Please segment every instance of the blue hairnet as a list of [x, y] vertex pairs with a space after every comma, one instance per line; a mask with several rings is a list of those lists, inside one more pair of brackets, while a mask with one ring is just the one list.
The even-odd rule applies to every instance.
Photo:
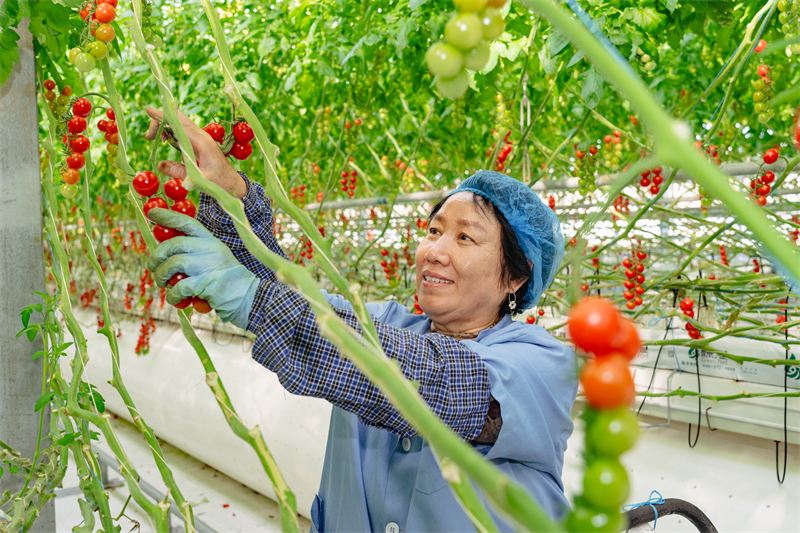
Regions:
[[557, 216], [531, 189], [516, 179], [494, 171], [482, 170], [467, 179], [453, 192], [471, 191], [481, 196], [498, 208], [513, 229], [525, 255], [532, 264], [532, 277], [526, 294], [522, 302], [517, 302], [518, 308], [527, 309], [536, 305], [545, 289], [552, 283], [563, 259], [565, 243]]

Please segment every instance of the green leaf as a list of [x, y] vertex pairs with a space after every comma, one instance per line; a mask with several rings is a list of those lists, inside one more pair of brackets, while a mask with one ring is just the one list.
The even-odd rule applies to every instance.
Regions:
[[31, 8], [27, 0], [17, 0], [19, 8], [19, 13], [21, 17], [26, 18], [31, 18]]
[[598, 105], [602, 98], [604, 93], [604, 78], [592, 67], [583, 73], [580, 77], [584, 79], [582, 86], [582, 96], [587, 105], [590, 109], [594, 109]]
[[52, 400], [55, 395], [55, 392], [48, 392], [40, 397], [35, 404], [35, 412], [37, 412], [45, 406], [49, 404]]
[[99, 440], [100, 434], [100, 433], [95, 431], [89, 430], [90, 439], [93, 440]]
[[331, 66], [322, 58], [317, 58], [315, 66], [317, 72], [322, 75], [327, 77], [331, 77], [331, 78], [335, 77], [335, 73]]
[[560, 32], [554, 30], [550, 35], [548, 39], [548, 46], [550, 53], [551, 57], [554, 57], [560, 53], [569, 43], [569, 39]]
[[269, 54], [276, 49], [277, 45], [276, 39], [270, 37], [266, 37], [261, 40], [258, 46], [258, 52], [262, 57]]
[[573, 56], [570, 60], [567, 65], [567, 68], [571, 67], [576, 64], [581, 60], [583, 59], [584, 55], [584, 54], [583, 50], [578, 50]]
[[672, 12], [676, 9], [678, 4], [678, 0], [661, 0], [662, 5], [667, 8], [670, 12]]
[[63, 355], [64, 351], [70, 346], [73, 345], [73, 342], [66, 342], [68, 343], [63, 343], [59, 345], [54, 349], [54, 353], [58, 356]]
[[20, 37], [14, 29], [9, 27], [0, 32], [0, 47], [10, 51], [17, 54], [14, 62], [17, 62], [19, 59], [17, 42]]
[[29, 306], [30, 307], [23, 308], [20, 314], [21, 314], [21, 318], [23, 326], [23, 328], [27, 328], [31, 316], [33, 311], [33, 309]]
[[58, 444], [64, 446], [69, 444], [75, 440], [75, 438], [81, 436], [77, 433], [69, 433], [65, 434], [57, 440]]
[[14, 0], [6, 0], [0, 4], [0, 27], [17, 26], [20, 18], [18, 10], [18, 3]]
[[100, 413], [104, 412], [105, 401], [103, 397], [100, 393], [95, 390], [92, 390], [92, 395], [97, 409]]
[[540, 51], [538, 55], [539, 60], [543, 70], [547, 74], [552, 74], [554, 70], [555, 65], [553, 60], [549, 52], [549, 47], [544, 46]]
[[35, 360], [44, 355], [48, 353], [48, 352], [44, 350], [40, 350], [40, 351], [35, 352], [31, 360]]
[[626, 18], [647, 32], [651, 32], [657, 30], [666, 20], [666, 16], [660, 13], [651, 7], [640, 8], [636, 7], [630, 7], [625, 9], [624, 16]]
[[412, 11], [416, 10], [427, 2], [429, 0], [409, 0], [409, 6]]

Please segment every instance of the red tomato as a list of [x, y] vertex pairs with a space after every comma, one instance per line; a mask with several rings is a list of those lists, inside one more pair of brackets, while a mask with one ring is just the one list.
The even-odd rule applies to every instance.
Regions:
[[61, 94], [65, 96], [69, 96], [72, 94], [72, 90], [70, 86], [64, 86], [61, 91]]
[[108, 143], [113, 144], [119, 144], [119, 137], [117, 132], [113, 132], [115, 133], [106, 133], [105, 135], [105, 139]]
[[113, 21], [116, 16], [116, 12], [114, 7], [108, 4], [99, 4], [95, 12], [96, 19], [102, 23], [109, 23]]
[[107, 124], [108, 122], [104, 119], [102, 119], [98, 121], [97, 126], [98, 130], [103, 131], [101, 132], [106, 132]]
[[765, 184], [769, 184], [775, 180], [775, 174], [771, 171], [766, 171], [762, 177], [761, 176], [761, 181]]
[[65, 183], [72, 185], [76, 184], [80, 178], [80, 174], [77, 170], [70, 168], [62, 173], [62, 178]]
[[252, 144], [248, 143], [243, 144], [238, 142], [234, 142], [233, 146], [230, 152], [230, 155], [239, 160], [245, 160], [252, 154], [253, 150]]
[[757, 69], [757, 73], [760, 77], [764, 78], [769, 75], [770, 70], [768, 66], [761, 64], [763, 65], [759, 65]]
[[74, 153], [67, 157], [67, 164], [69, 168], [74, 169], [80, 169], [84, 167], [86, 162], [85, 157], [82, 153]]
[[76, 134], [81, 133], [85, 131], [87, 127], [87, 123], [85, 118], [81, 116], [73, 116], [69, 121], [67, 125], [70, 132]]
[[114, 121], [115, 121], [115, 114], [113, 108], [108, 108], [106, 111], [106, 115], [109, 120]]
[[598, 298], [586, 297], [573, 307], [569, 315], [568, 328], [571, 339], [578, 347], [587, 352], [593, 353], [598, 356], [606, 355], [612, 350], [611, 341], [617, 334], [619, 330], [619, 316], [617, 310], [609, 301]]
[[188, 192], [182, 185], [182, 178], [173, 178], [164, 183], [164, 191], [167, 197], [174, 201], [182, 200], [187, 197]]
[[764, 207], [767, 203], [767, 199], [765, 196], [761, 195], [762, 196], [758, 196], [755, 201], [759, 206]]
[[90, 113], [92, 108], [91, 103], [85, 98], [80, 98], [74, 103], [72, 108], [73, 114], [79, 116], [83, 117], [87, 117]]
[[628, 360], [633, 359], [639, 352], [641, 345], [639, 336], [636, 328], [631, 321], [624, 318], [620, 320], [620, 328], [618, 333], [613, 339], [611, 344], [613, 349]]
[[[178, 283], [180, 281], [189, 277], [183, 273], [176, 273], [169, 279], [168, 284], [171, 287]], [[184, 309], [192, 305], [193, 299], [194, 297], [190, 296], [185, 298], [173, 307], [180, 309]]]
[[86, 152], [90, 147], [90, 141], [87, 137], [83, 135], [79, 135], [72, 140], [70, 144], [71, 148], [76, 152], [81, 153]]
[[194, 308], [198, 313], [205, 314], [209, 313], [212, 309], [208, 302], [206, 300], [199, 298], [195, 296], [193, 299], [192, 304]]
[[629, 405], [632, 401], [635, 395], [634, 383], [626, 360], [622, 357], [615, 356], [596, 360], [590, 360], [584, 367], [579, 377], [588, 401], [591, 406], [601, 410], [616, 408]]
[[133, 186], [136, 192], [141, 195], [147, 197], [153, 196], [158, 191], [159, 185], [158, 177], [152, 171], [143, 171], [138, 173], [133, 180]]
[[49, 79], [44, 81], [44, 87], [49, 91], [53, 91], [53, 90], [56, 86], [55, 82], [53, 80]]
[[115, 121], [111, 120], [111, 121], [106, 122], [106, 133], [112, 134], [118, 132], [118, 127]]
[[692, 299], [690, 298], [685, 298], [680, 304], [680, 308], [684, 311], [688, 309], [692, 309], [694, 307], [694, 303]]
[[118, 3], [118, 0], [97, 0], [97, 2], [96, 2], [98, 5], [103, 4], [107, 4], [112, 6], [112, 7], [116, 8]]
[[172, 238], [180, 236], [185, 236], [185, 234], [181, 232], [171, 228], [165, 227], [159, 225], [155, 225], [153, 229], [153, 234], [155, 238], [159, 242], [163, 242]]
[[188, 199], [184, 199], [175, 202], [171, 208], [174, 211], [184, 214], [193, 218], [196, 216], [196, 208], [192, 201]]
[[217, 123], [211, 123], [204, 127], [203, 130], [210, 135], [212, 139], [219, 143], [223, 142], [225, 134], [225, 128], [221, 124]]
[[234, 125], [233, 130], [233, 135], [236, 141], [243, 144], [249, 143], [253, 140], [255, 136], [253, 131], [251, 127], [245, 122], [239, 122]]
[[756, 53], [760, 53], [764, 51], [766, 49], [767, 45], [767, 41], [763, 39], [760, 39], [757, 44], [754, 50]]
[[527, 323], [530, 324], [534, 324], [535, 322], [535, 317], [531, 315], [529, 315], [526, 320]]
[[776, 162], [779, 156], [778, 150], [771, 148], [766, 151], [763, 157], [763, 161], [767, 164], [771, 164]]
[[169, 207], [166, 201], [159, 197], [153, 197], [148, 200], [144, 203], [143, 208], [143, 212], [146, 218], [149, 212], [152, 208], [159, 208], [168, 209]]

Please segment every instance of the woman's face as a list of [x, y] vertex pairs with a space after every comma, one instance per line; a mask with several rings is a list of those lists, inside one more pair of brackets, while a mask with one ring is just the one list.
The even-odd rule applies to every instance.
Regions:
[[494, 216], [485, 214], [474, 204], [472, 191], [453, 194], [430, 221], [427, 236], [422, 239], [416, 251], [416, 288], [420, 307], [432, 321], [450, 331], [464, 331], [486, 325], [496, 318], [500, 306], [512, 288], [503, 287], [501, 280], [501, 226]]

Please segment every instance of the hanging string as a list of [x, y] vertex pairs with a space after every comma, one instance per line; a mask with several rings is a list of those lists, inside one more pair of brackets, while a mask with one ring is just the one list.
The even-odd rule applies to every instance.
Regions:
[[[623, 511], [628, 512], [628, 511], [648, 505], [652, 507], [654, 511], [655, 517], [653, 526], [653, 530], [657, 529], [656, 528], [658, 515], [658, 511], [655, 505], [660, 505], [666, 503], [662, 496], [657, 490], [653, 490], [650, 495], [647, 501], [639, 503], [633, 504], [624, 505], [622, 508]], [[654, 494], [658, 496], [656, 499], [654, 496]]]
[[[527, 93], [528, 75], [526, 71], [522, 83], [523, 91], [523, 95], [520, 101], [520, 131], [526, 131], [527, 127], [531, 124], [531, 108]], [[524, 184], [529, 184], [531, 180], [531, 166], [528, 148], [528, 137], [527, 134], [521, 147], [522, 153], [521, 163], [522, 171], [522, 180]]]
[[[785, 481], [788, 447], [788, 434], [787, 421], [788, 397], [784, 397], [784, 418], [783, 422], [784, 436], [784, 448], [783, 471], [782, 475], [780, 474], [779, 461], [779, 452], [780, 442], [776, 440], [776, 476], [780, 485]], [[789, 296], [785, 297], [784, 320], [785, 324], [788, 320], [788, 312]], [[784, 365], [784, 392], [787, 392], [788, 365]], [[789, 350], [787, 345], [785, 348], [785, 359], [789, 359]], [[784, 329], [785, 338], [788, 339], [788, 328]]]
[[[649, 384], [647, 389], [649, 393], [653, 385], [658, 366], [659, 359], [664, 345], [660, 345], [656, 359], [654, 363], [653, 370]], [[662, 340], [666, 339], [667, 335], [672, 329], [672, 319], [670, 318], [667, 323], [663, 339]], [[644, 396], [637, 411], [637, 416], [639, 415], [648, 397]], [[673, 309], [677, 302], [678, 292], [677, 290], [673, 290]], [[680, 364], [678, 368], [680, 372]], [[676, 360], [677, 362], [677, 355]]]
[[[697, 349], [696, 354], [697, 352], [696, 363], [696, 370], [698, 393], [698, 414], [697, 431], [695, 439], [693, 444], [691, 439], [692, 423], [689, 424], [687, 437], [689, 446], [690, 448], [694, 448], [698, 442], [701, 426], [702, 404], [700, 377], [700, 363], [702, 350]], [[699, 323], [700, 317], [700, 308], [701, 310], [700, 302], [702, 293], [699, 293], [697, 299], [697, 317], [696, 319]]]

